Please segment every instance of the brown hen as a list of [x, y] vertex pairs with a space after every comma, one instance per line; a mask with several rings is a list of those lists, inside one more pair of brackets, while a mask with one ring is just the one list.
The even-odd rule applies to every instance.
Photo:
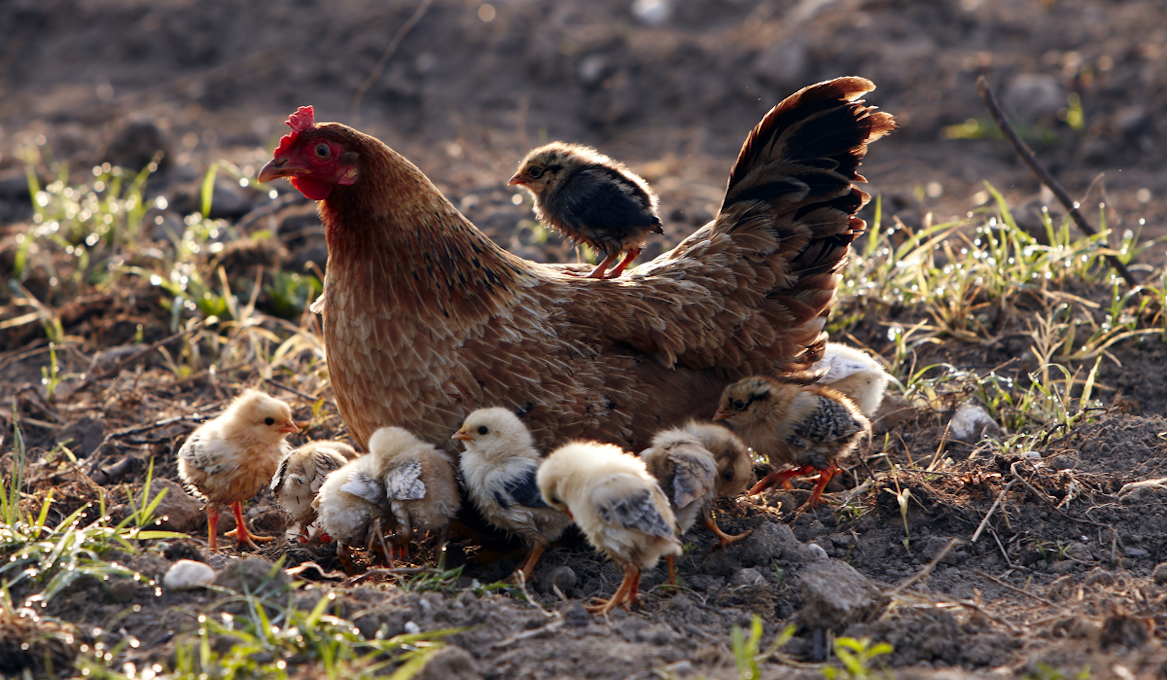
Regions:
[[724, 386], [748, 375], [807, 367], [819, 358], [827, 335], [823, 331], [850, 243], [866, 226], [855, 214], [869, 197], [853, 185], [864, 180], [856, 171], [869, 143], [894, 129], [894, 118], [857, 100], [875, 87], [869, 80], [849, 76], [803, 88], [770, 111], [749, 135], [731, 172], [725, 198], [716, 218], [670, 251], [614, 280], [565, 276], [558, 268], [523, 260], [498, 247], [462, 215], [414, 165], [376, 139], [337, 123], [315, 124], [310, 107], [303, 107], [287, 121], [292, 128], [258, 177], [262, 183], [285, 176], [306, 196], [317, 201], [330, 249], [323, 323], [331, 381], [342, 417], [362, 447], [377, 428], [390, 424], [407, 428], [442, 446], [472, 410], [502, 405], [521, 414], [542, 451], [574, 438], [599, 439], [639, 451], [659, 429], [714, 411]]

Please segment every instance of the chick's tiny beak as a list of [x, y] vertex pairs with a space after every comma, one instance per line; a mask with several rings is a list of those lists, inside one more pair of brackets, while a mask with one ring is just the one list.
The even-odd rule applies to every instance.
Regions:
[[461, 441], [472, 441], [474, 438], [461, 430], [459, 430], [452, 435], [450, 439]]
[[723, 410], [718, 410], [711, 419], [715, 421], [717, 420], [721, 420], [730, 418], [730, 414]]
[[277, 431], [281, 433], [294, 434], [298, 433], [303, 429], [307, 427], [307, 423], [298, 423], [294, 421], [289, 421], [281, 426]]
[[508, 186], [523, 185], [527, 184], [526, 178], [517, 173], [509, 179], [507, 184]]
[[265, 183], [278, 178], [297, 176], [304, 173], [305, 169], [289, 162], [289, 159], [285, 157], [277, 157], [268, 162], [260, 171], [257, 177], [258, 183]]

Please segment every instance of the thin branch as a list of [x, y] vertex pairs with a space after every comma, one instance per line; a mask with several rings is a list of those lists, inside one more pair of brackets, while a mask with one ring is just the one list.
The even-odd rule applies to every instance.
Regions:
[[432, 0], [422, 0], [412, 16], [403, 24], [392, 38], [372, 72], [358, 90], [353, 102], [353, 112], [354, 123], [358, 122], [361, 101], [364, 95], [380, 75], [385, 65], [395, 52], [406, 35], [422, 18], [432, 3]]
[[[1034, 155], [1007, 120], [990, 87], [987, 78], [983, 75], [978, 78], [977, 85], [978, 93], [995, 123], [1013, 147], [1020, 159], [1056, 197], [1082, 232], [1090, 237], [1097, 233], [1080, 212], [1077, 204], [1059, 182], [1039, 163]], [[1107, 254], [1105, 258], [1131, 288], [1135, 288], [1140, 285], [1124, 264], [1113, 255]]]
[[117, 374], [121, 369], [166, 345], [200, 330], [205, 326], [205, 320], [200, 320], [191, 327], [155, 342], [132, 354], [118, 360], [110, 367], [101, 371], [94, 371], [88, 374], [76, 388], [74, 388], [73, 393], [79, 392], [94, 382]]
[[203, 421], [210, 416], [190, 415], [183, 415], [159, 420], [145, 425], [128, 428], [111, 433], [105, 437], [101, 443], [91, 454], [87, 474], [91, 476], [95, 473], [104, 453], [104, 449], [115, 440], [129, 437], [151, 431], [155, 429], [179, 423], [195, 423]]
[[990, 518], [994, 512], [998, 507], [1007, 493], [1017, 480], [1011, 481], [1004, 487], [994, 503], [990, 508], [971, 538], [969, 543], [975, 543], [981, 533], [987, 525]]

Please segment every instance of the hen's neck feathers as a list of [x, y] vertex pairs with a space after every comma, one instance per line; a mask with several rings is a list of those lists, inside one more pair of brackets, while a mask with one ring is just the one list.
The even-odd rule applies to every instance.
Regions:
[[334, 270], [344, 270], [343, 276], [359, 281], [365, 290], [376, 289], [376, 299], [395, 308], [398, 313], [422, 316], [436, 314], [451, 319], [479, 318], [498, 312], [499, 297], [536, 278], [528, 263], [498, 247], [467, 219], [446, 199], [415, 165], [374, 138], [349, 129], [361, 159], [360, 179], [351, 186], [338, 185], [327, 199], [319, 202], [319, 214], [326, 228], [330, 276]]

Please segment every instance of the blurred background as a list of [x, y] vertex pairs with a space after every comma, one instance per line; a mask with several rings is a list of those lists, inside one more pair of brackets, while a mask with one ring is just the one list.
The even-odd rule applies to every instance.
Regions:
[[765, 111], [801, 86], [839, 75], [864, 75], [879, 86], [867, 99], [898, 116], [901, 130], [876, 146], [862, 169], [886, 209], [910, 226], [960, 216], [990, 200], [984, 182], [991, 182], [1024, 214], [1042, 203], [1038, 186], [987, 120], [975, 91], [976, 76], [986, 73], [1037, 155], [1087, 207], [1105, 200], [1109, 226], [1162, 234], [1167, 178], [1163, 174], [1167, 100], [1167, 5], [1157, 0], [583, 0], [278, 1], [200, 0], [6, 0], [0, 3], [0, 219], [9, 235], [32, 215], [24, 170], [32, 160], [48, 176], [62, 167], [83, 177], [102, 162], [138, 169], [164, 151], [147, 191], [167, 196], [166, 220], [175, 220], [198, 203], [198, 190], [211, 163], [223, 160], [213, 196], [216, 216], [234, 219], [270, 201], [268, 188], [248, 184], [286, 129], [282, 121], [299, 105], [314, 104], [318, 119], [346, 122], [382, 139], [415, 161], [474, 222], [527, 257], [556, 260], [576, 256], [532, 231], [529, 201], [504, 183], [526, 150], [549, 139], [584, 142], [630, 164], [660, 190], [668, 233], [648, 247], [651, 257], [711, 217], [740, 144]]

